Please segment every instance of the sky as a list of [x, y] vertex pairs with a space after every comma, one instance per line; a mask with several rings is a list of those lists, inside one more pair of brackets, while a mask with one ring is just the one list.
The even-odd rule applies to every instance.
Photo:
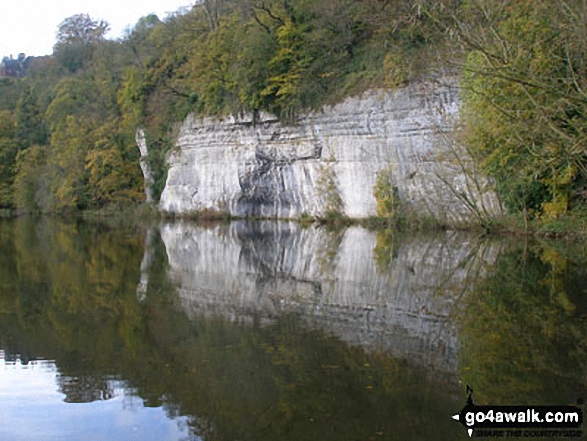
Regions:
[[52, 0], [0, 0], [0, 58], [12, 55], [15, 59], [19, 53], [24, 53], [28, 56], [37, 56], [50, 55], [55, 42], [57, 29], [64, 19], [79, 13], [87, 13], [95, 20], [104, 20], [109, 23], [111, 29], [105, 37], [109, 39], [116, 39], [121, 37], [125, 28], [134, 26], [141, 17], [154, 13], [161, 19], [165, 18], [169, 12], [174, 12], [183, 7], [189, 7], [194, 4], [196, 0]]

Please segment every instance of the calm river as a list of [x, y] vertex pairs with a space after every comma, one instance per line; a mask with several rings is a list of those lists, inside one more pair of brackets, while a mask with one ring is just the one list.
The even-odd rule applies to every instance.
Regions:
[[419, 234], [375, 233], [359, 227], [336, 230], [284, 222], [235, 222], [228, 224], [161, 223], [148, 228], [43, 218], [0, 221], [0, 440], [224, 440], [228, 441], [331, 440], [469, 440], [465, 427], [450, 418], [466, 404], [466, 384], [472, 385], [476, 404], [515, 405], [568, 405], [587, 398], [587, 256], [585, 244], [490, 238], [461, 233]]

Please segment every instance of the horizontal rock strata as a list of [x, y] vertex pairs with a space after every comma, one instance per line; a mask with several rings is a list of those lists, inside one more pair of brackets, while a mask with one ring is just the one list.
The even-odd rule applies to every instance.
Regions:
[[353, 218], [364, 218], [376, 215], [376, 200], [373, 193], [378, 174], [386, 169], [399, 198], [412, 211], [448, 221], [469, 220], [472, 215], [463, 202], [462, 195], [485, 202], [490, 208], [494, 206], [492, 194], [479, 186], [470, 185], [446, 138], [457, 116], [459, 103], [457, 80], [451, 79], [441, 81], [418, 82], [394, 91], [371, 91], [360, 97], [350, 98], [339, 104], [304, 116], [294, 124], [286, 125], [270, 115], [260, 115], [254, 123], [252, 117], [221, 119], [188, 117], [181, 127], [175, 149], [168, 157], [168, 176], [160, 202], [160, 210], [173, 213], [187, 213], [208, 210], [228, 212], [235, 216], [256, 216], [286, 218], [296, 218], [302, 215], [322, 216], [331, 210]]

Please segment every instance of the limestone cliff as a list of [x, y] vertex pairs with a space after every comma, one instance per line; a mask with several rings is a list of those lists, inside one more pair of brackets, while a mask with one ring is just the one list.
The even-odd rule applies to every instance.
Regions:
[[446, 79], [414, 83], [394, 91], [370, 91], [359, 97], [349, 98], [340, 104], [307, 114], [294, 124], [287, 125], [268, 115], [262, 115], [254, 121], [251, 117], [220, 119], [188, 117], [181, 127], [175, 148], [168, 156], [168, 176], [160, 202], [160, 210], [173, 213], [186, 213], [209, 209], [229, 212], [236, 216], [259, 216], [285, 218], [296, 218], [303, 214], [320, 216], [331, 210], [340, 212], [352, 218], [365, 218], [376, 214], [376, 202], [373, 191], [379, 172], [386, 169], [399, 198], [413, 210], [448, 222], [471, 218], [471, 211], [464, 202], [477, 201], [494, 210], [496, 205], [492, 193], [481, 185], [472, 185], [463, 168], [464, 161], [458, 161], [446, 137], [459, 113], [458, 81]]

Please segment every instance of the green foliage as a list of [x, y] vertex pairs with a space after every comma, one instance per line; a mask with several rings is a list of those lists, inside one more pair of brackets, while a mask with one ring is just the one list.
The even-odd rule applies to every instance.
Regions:
[[128, 202], [136, 203], [142, 200], [144, 194], [141, 190], [142, 176], [136, 165], [138, 154], [132, 138], [128, 139], [118, 133], [117, 126], [117, 121], [111, 120], [94, 128], [92, 135], [93, 147], [85, 154], [85, 164], [84, 169], [87, 175], [87, 181], [86, 186], [91, 206], [100, 207], [110, 203], [118, 204]]
[[308, 70], [313, 57], [307, 53], [309, 44], [306, 40], [306, 34], [305, 29], [288, 20], [277, 30], [277, 50], [273, 58], [269, 61], [268, 66], [270, 74], [267, 85], [260, 95], [270, 97], [274, 108], [279, 114], [292, 119], [303, 106], [303, 86], [308, 80]]
[[41, 145], [47, 143], [47, 133], [46, 124], [43, 117], [43, 109], [39, 102], [39, 98], [35, 90], [27, 86], [20, 96], [15, 108], [16, 126], [16, 137], [22, 149], [27, 148], [32, 145]]
[[87, 195], [85, 191], [85, 180], [87, 179], [84, 168], [84, 162], [86, 154], [89, 150], [91, 129], [86, 122], [70, 115], [63, 124], [61, 124], [53, 131], [51, 143], [51, 153], [47, 162], [51, 179], [51, 192], [55, 198], [55, 209], [59, 210], [68, 209], [84, 208], [87, 204]]
[[332, 220], [342, 220], [343, 204], [338, 188], [337, 179], [336, 174], [331, 164], [325, 164], [327, 165], [322, 165], [319, 172], [320, 174], [317, 181], [318, 192], [323, 199], [323, 205], [325, 208], [325, 218]]
[[483, 160], [485, 171], [496, 178], [501, 196], [511, 211], [523, 211], [548, 218], [555, 218], [567, 213], [573, 203], [585, 203], [576, 186], [587, 173], [585, 166], [587, 155], [587, 101], [584, 91], [587, 84], [587, 73], [584, 60], [587, 49], [584, 39], [580, 37], [584, 24], [581, 19], [586, 13], [585, 5], [578, 2], [520, 1], [508, 2], [469, 4], [465, 12], [471, 15], [479, 34], [464, 34], [471, 48], [464, 71], [464, 112], [468, 143], [473, 151]]
[[117, 103], [119, 107], [122, 119], [121, 125], [124, 131], [131, 134], [136, 128], [140, 126], [143, 115], [143, 110], [145, 98], [144, 90], [145, 84], [139, 70], [133, 67], [128, 67], [124, 73], [122, 79], [122, 84], [117, 93]]
[[382, 170], [377, 174], [377, 179], [373, 191], [376, 201], [376, 211], [378, 216], [384, 218], [389, 219], [390, 223], [396, 220], [402, 207], [397, 188], [393, 184], [392, 172], [390, 168]]
[[151, 169], [153, 180], [154, 181], [151, 189], [154, 199], [158, 200], [164, 188], [167, 176], [166, 161], [166, 154], [172, 147], [172, 136], [169, 134], [164, 134], [157, 138], [147, 135], [147, 143], [149, 147], [149, 151], [147, 157], [147, 161]]
[[8, 208], [12, 207], [12, 188], [14, 177], [14, 168], [13, 168], [18, 150], [18, 145], [15, 137], [16, 131], [16, 119], [10, 111], [4, 110], [0, 112], [0, 208]]
[[67, 119], [72, 116], [78, 117], [87, 120], [102, 120], [108, 117], [112, 110], [112, 97], [103, 93], [98, 87], [95, 80], [91, 78], [80, 76], [67, 77], [58, 83], [54, 91], [54, 97], [46, 112], [45, 117], [50, 126], [52, 131], [57, 129], [67, 123]]
[[[100, 208], [109, 204], [134, 203], [142, 201], [142, 179], [138, 161], [139, 153], [134, 142], [134, 133], [142, 115], [141, 102], [137, 105], [129, 99], [124, 99], [124, 71], [131, 68], [128, 58], [131, 54], [125, 44], [103, 40], [106, 24], [93, 21], [86, 16], [76, 16], [63, 22], [53, 58], [38, 58], [31, 61], [26, 77], [14, 82], [12, 88], [19, 91], [18, 99], [9, 101], [8, 109], [14, 120], [14, 134], [8, 135], [3, 124], [0, 135], [0, 151], [6, 160], [0, 174], [0, 204], [17, 208], [24, 211], [41, 211], [45, 212], [89, 208]], [[74, 68], [63, 64], [64, 56], [69, 52], [78, 53], [78, 65]], [[140, 108], [132, 113], [132, 105]], [[132, 91], [132, 83], [127, 88]]]
[[91, 56], [91, 48], [77, 44], [73, 44], [71, 45], [66, 45], [56, 48], [54, 55], [59, 64], [71, 73], [75, 73], [81, 69]]
[[[41, 205], [48, 203], [50, 199], [41, 201], [41, 189], [46, 186], [47, 182], [45, 178], [44, 167], [46, 163], [46, 149], [42, 146], [34, 145], [18, 153], [15, 166], [17, 171], [15, 176], [13, 189], [14, 197], [14, 206], [19, 209], [26, 212], [34, 212], [40, 210]], [[44, 192], [44, 196], [50, 196], [48, 192]]]
[[152, 45], [149, 40], [153, 37], [154, 32], [153, 29], [162, 25], [164, 25], [154, 13], [141, 18], [131, 31], [130, 29], [122, 43], [123, 46], [128, 48], [132, 54], [130, 59], [138, 66], [143, 67], [149, 64], [156, 52], [159, 52], [153, 43]]
[[110, 203], [118, 204], [125, 202], [135, 203], [141, 201], [143, 197], [141, 186], [142, 179], [140, 170], [137, 166], [138, 154], [133, 138], [129, 138], [120, 133], [117, 120], [111, 118], [100, 122], [83, 120], [68, 115], [64, 124], [59, 124], [53, 131], [50, 149], [51, 153], [47, 160], [45, 171], [48, 175], [50, 184], [48, 189], [51, 194], [46, 197], [52, 202], [41, 208], [47, 211], [92, 208], [99, 208]]
[[235, 65], [231, 68], [233, 79], [237, 85], [238, 103], [238, 109], [249, 112], [270, 108], [270, 98], [263, 93], [270, 74], [267, 67], [275, 52], [277, 43], [274, 37], [269, 37], [258, 24], [248, 23], [240, 27], [236, 37], [239, 48]]
[[0, 78], [0, 110], [6, 110], [13, 111], [20, 96], [24, 87], [23, 83], [20, 79], [8, 78]]

